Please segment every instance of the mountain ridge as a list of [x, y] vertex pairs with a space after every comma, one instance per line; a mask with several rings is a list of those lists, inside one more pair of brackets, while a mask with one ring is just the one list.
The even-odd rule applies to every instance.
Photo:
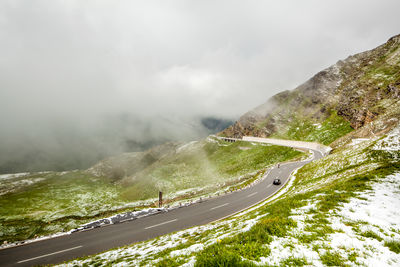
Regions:
[[[386, 111], [379, 109], [379, 103], [387, 99], [397, 101], [400, 97], [400, 64], [399, 60], [400, 50], [400, 34], [392, 37], [385, 43], [373, 49], [350, 56], [319, 72], [304, 83], [290, 91], [286, 90], [273, 96], [265, 103], [246, 113], [233, 125], [218, 134], [220, 135], [239, 138], [245, 135], [251, 135], [261, 137], [269, 137], [283, 131], [282, 126], [291, 122], [290, 114], [296, 114], [297, 117], [311, 119], [320, 124], [333, 112], [349, 122], [352, 128], [356, 130], [369, 123]], [[389, 75], [391, 79], [386, 79]]]

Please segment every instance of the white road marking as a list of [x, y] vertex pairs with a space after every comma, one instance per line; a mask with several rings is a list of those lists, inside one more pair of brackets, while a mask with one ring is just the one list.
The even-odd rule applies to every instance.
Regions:
[[209, 210], [212, 210], [225, 206], [230, 204], [228, 203], [226, 203], [212, 208]]
[[266, 187], [268, 188], [272, 186], [272, 184], [270, 184]]
[[22, 263], [30, 261], [41, 258], [57, 254], [72, 250], [77, 249], [83, 247], [81, 246], [83, 245], [79, 246], [63, 250], [47, 254], [43, 255], [28, 259], [16, 262], [19, 263], [17, 264]]
[[255, 192], [253, 193], [248, 195], [247, 197], [250, 197], [258, 193], [259, 192]]
[[177, 221], [177, 219], [173, 219], [175, 220], [172, 220], [161, 223], [147, 227], [144, 229], [149, 229], [159, 226], [170, 223], [176, 221]]

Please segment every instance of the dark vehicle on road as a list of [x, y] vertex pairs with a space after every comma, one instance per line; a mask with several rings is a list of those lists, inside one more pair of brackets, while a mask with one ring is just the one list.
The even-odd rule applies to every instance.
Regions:
[[274, 179], [273, 184], [276, 185], [280, 185], [281, 184], [281, 180], [279, 179]]

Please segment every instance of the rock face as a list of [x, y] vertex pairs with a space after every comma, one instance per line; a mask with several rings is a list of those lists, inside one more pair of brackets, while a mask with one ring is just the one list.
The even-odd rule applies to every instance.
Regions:
[[333, 112], [346, 119], [355, 130], [375, 120], [379, 115], [384, 113], [388, 101], [397, 102], [400, 98], [400, 34], [391, 38], [384, 44], [372, 50], [351, 56], [318, 73], [313, 77], [293, 90], [280, 93], [269, 99], [266, 103], [243, 115], [235, 124], [221, 132], [220, 135], [239, 138], [245, 135], [251, 135], [261, 137], [267, 137], [282, 130], [293, 118], [293, 114], [298, 117], [310, 119], [315, 122], [321, 122]]

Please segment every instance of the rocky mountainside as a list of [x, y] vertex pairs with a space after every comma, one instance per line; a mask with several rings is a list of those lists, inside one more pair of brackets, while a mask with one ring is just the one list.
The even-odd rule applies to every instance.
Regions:
[[[355, 132], [358, 137], [365, 137], [386, 132], [393, 127], [385, 127], [385, 129], [375, 128], [371, 123], [380, 116], [389, 112], [394, 112], [387, 120], [392, 119], [388, 126], [396, 124], [399, 114], [393, 111], [399, 106], [400, 94], [400, 34], [391, 38], [384, 44], [372, 50], [351, 56], [318, 73], [313, 77], [293, 90], [280, 93], [272, 97], [264, 104], [245, 114], [233, 125], [221, 132], [220, 135], [239, 138], [245, 135], [250, 135], [262, 137], [274, 137], [297, 139], [305, 139], [314, 140], [303, 135], [291, 135], [288, 131], [298, 130], [305, 127], [319, 126], [334, 115], [336, 121], [348, 122], [352, 129], [359, 130]], [[336, 139], [331, 138], [320, 141], [328, 144]], [[313, 124], [304, 125], [307, 121]], [[364, 125], [369, 127], [366, 131]]]

